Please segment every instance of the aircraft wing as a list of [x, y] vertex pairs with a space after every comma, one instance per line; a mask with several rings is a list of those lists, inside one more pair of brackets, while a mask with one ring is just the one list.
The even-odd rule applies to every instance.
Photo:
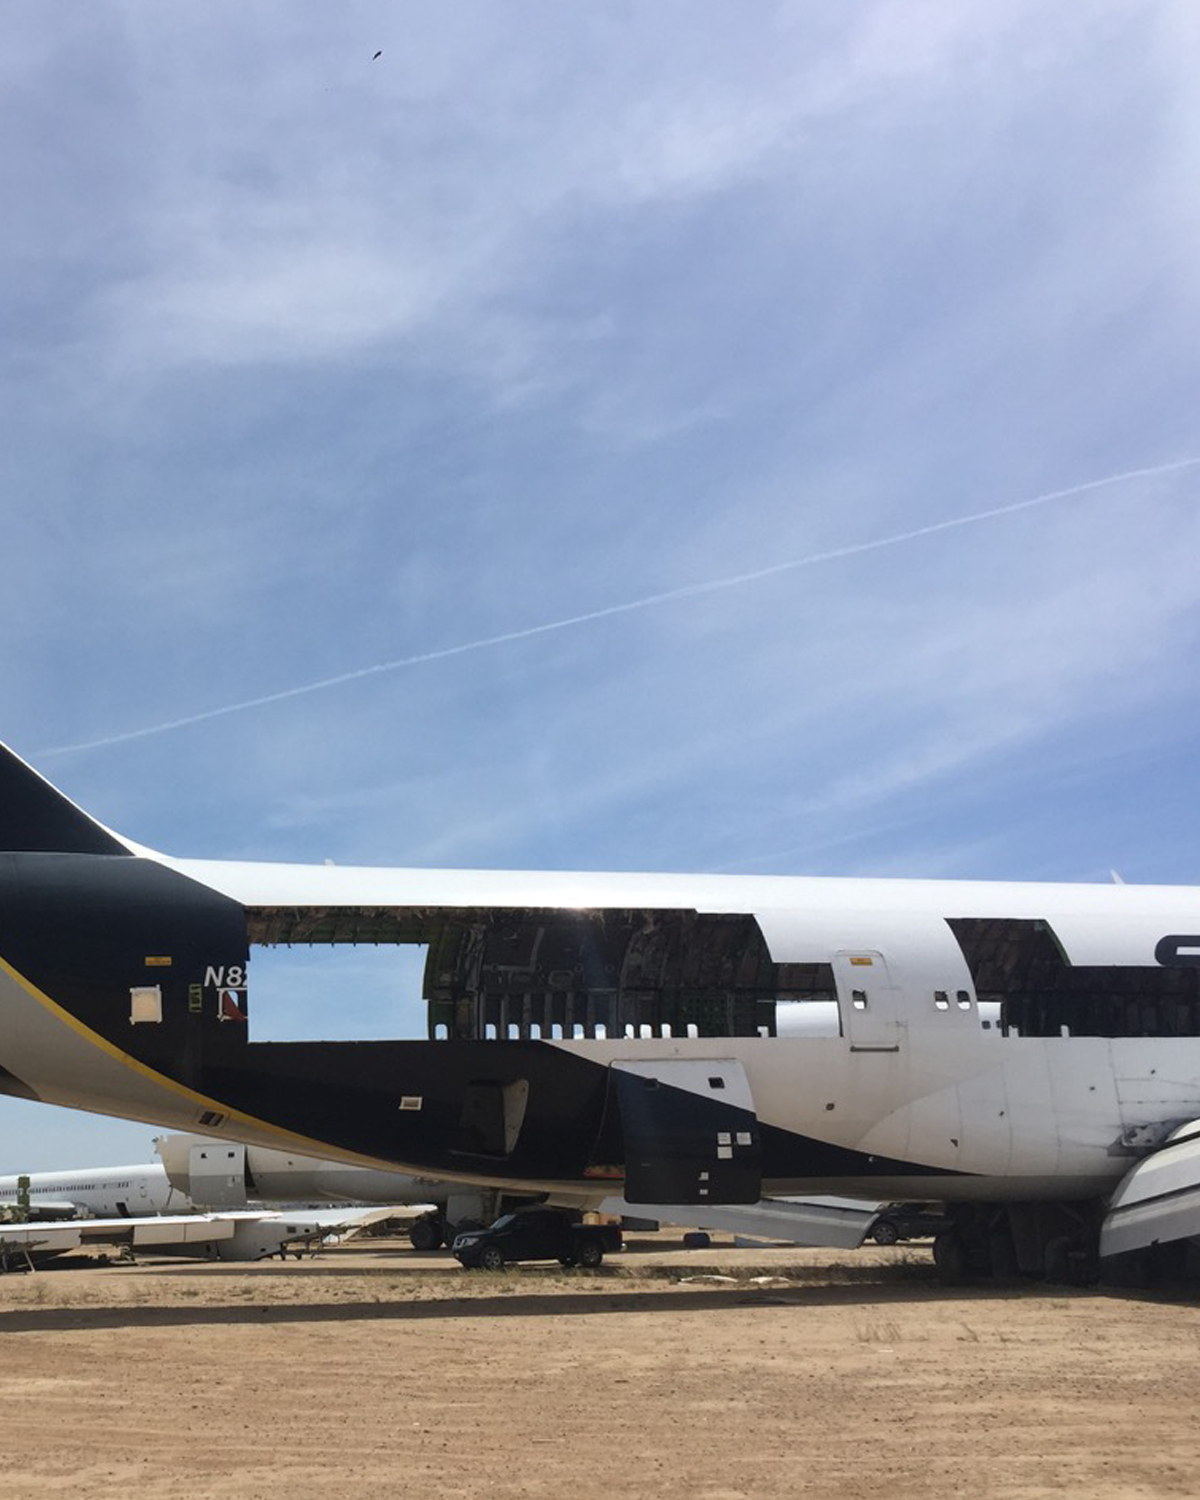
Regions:
[[147, 1249], [164, 1244], [211, 1242], [232, 1237], [240, 1219], [258, 1220], [259, 1215], [178, 1215], [146, 1218], [78, 1219], [67, 1221], [0, 1224], [0, 1248], [60, 1253], [90, 1245], [126, 1246]]
[[411, 1220], [413, 1206], [379, 1205], [352, 1207], [332, 1204], [323, 1209], [294, 1211], [280, 1211], [275, 1217], [282, 1227], [292, 1228], [297, 1231], [297, 1237], [336, 1234], [346, 1236], [364, 1231], [373, 1225], [401, 1215]]

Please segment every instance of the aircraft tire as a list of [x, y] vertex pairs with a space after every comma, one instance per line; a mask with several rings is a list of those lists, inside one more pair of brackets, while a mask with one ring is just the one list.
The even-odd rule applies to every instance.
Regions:
[[1043, 1260], [1045, 1281], [1052, 1284], [1078, 1286], [1088, 1285], [1093, 1279], [1089, 1266], [1076, 1247], [1076, 1242], [1071, 1236], [1061, 1235], [1049, 1240], [1045, 1247]]
[[962, 1236], [954, 1230], [942, 1233], [935, 1238], [933, 1246], [933, 1254], [934, 1262], [942, 1282], [948, 1285], [957, 1285], [966, 1280], [968, 1272], [968, 1257], [966, 1244]]
[[411, 1227], [409, 1231], [409, 1237], [412, 1247], [418, 1251], [425, 1252], [437, 1249], [442, 1244], [442, 1237], [439, 1227], [436, 1222], [430, 1219], [418, 1219]]

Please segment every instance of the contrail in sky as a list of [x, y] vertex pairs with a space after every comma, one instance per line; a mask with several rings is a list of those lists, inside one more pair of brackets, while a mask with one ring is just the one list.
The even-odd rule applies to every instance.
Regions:
[[1200, 465], [1200, 458], [1192, 457], [1122, 472], [1045, 493], [1016, 502], [936, 522], [872, 540], [813, 553], [743, 573], [682, 586], [556, 620], [376, 664], [260, 696], [215, 707], [194, 714], [76, 744], [52, 747], [35, 752], [37, 759], [102, 748], [161, 734], [376, 676], [508, 644], [677, 601], [742, 586], [818, 564], [866, 554], [1009, 515], [1134, 479], [1154, 477]]

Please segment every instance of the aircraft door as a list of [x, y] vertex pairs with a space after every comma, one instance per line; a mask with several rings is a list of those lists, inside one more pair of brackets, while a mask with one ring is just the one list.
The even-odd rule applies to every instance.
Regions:
[[610, 1076], [624, 1136], [625, 1200], [640, 1204], [713, 1204], [756, 1203], [761, 1196], [761, 1147], [760, 1132], [749, 1082], [742, 1064], [735, 1060], [639, 1059], [612, 1063]]
[[841, 950], [834, 955], [834, 971], [843, 1036], [849, 1041], [852, 1052], [897, 1053], [900, 1049], [903, 1026], [899, 1012], [898, 996], [883, 956], [874, 950]]

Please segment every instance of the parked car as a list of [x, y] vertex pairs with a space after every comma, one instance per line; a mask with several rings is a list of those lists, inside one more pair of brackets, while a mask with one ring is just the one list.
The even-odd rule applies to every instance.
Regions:
[[564, 1266], [596, 1267], [601, 1264], [605, 1253], [621, 1249], [622, 1237], [620, 1228], [614, 1225], [585, 1225], [574, 1220], [571, 1214], [563, 1210], [536, 1208], [504, 1214], [486, 1229], [474, 1230], [456, 1235], [451, 1251], [465, 1269], [501, 1270], [506, 1264], [522, 1261], [557, 1260]]
[[868, 1237], [880, 1245], [893, 1245], [901, 1241], [935, 1237], [949, 1227], [946, 1218], [932, 1206], [919, 1203], [899, 1203], [886, 1206], [874, 1221], [868, 1231]]

